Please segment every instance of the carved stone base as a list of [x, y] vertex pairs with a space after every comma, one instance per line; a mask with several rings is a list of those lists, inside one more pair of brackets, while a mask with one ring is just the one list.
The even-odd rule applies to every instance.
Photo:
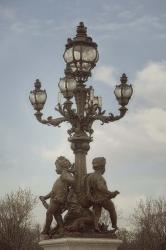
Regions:
[[40, 241], [39, 244], [44, 250], [117, 250], [120, 245], [122, 242], [121, 240], [117, 239], [97, 238], [61, 238], [59, 239], [53, 239]]

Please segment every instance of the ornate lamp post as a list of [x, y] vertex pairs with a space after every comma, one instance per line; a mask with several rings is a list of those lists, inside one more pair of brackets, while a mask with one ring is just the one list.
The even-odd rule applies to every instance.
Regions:
[[[94, 96], [94, 88], [85, 86], [85, 83], [91, 75], [91, 70], [96, 66], [99, 56], [96, 43], [92, 41], [92, 38], [87, 36], [87, 29], [81, 21], [77, 29], [77, 33], [75, 39], [68, 39], [64, 55], [64, 59], [66, 63], [65, 76], [59, 80], [59, 88], [63, 96], [67, 100], [62, 104], [58, 103], [57, 107], [54, 109], [61, 114], [61, 118], [55, 118], [49, 117], [43, 120], [41, 110], [43, 109], [47, 96], [46, 91], [41, 89], [41, 82], [37, 79], [35, 83], [35, 89], [30, 92], [30, 101], [36, 111], [35, 115], [38, 121], [44, 124], [56, 126], [65, 121], [69, 122], [72, 128], [68, 130], [69, 137], [68, 139], [71, 143], [71, 147], [75, 155], [76, 176], [77, 190], [81, 192], [84, 177], [86, 173], [86, 155], [89, 149], [89, 144], [92, 140], [92, 135], [93, 131], [92, 126], [94, 121], [99, 120], [103, 123], [101, 124], [112, 122], [121, 119], [125, 114], [127, 110], [126, 106], [128, 103], [132, 95], [132, 86], [127, 84], [127, 77], [124, 73], [120, 79], [121, 84], [116, 86], [114, 93], [118, 101], [121, 106], [119, 110], [120, 114], [115, 116], [111, 112], [109, 115], [105, 115], [105, 111], [102, 111], [102, 101], [101, 97]], [[73, 104], [71, 100], [74, 96], [76, 109], [71, 108]]]
[[[42, 234], [49, 238], [50, 236], [50, 227], [53, 214], [57, 223], [57, 227], [55, 233], [59, 238], [59, 234], [68, 235], [72, 232], [81, 233], [89, 233], [93, 235], [97, 232], [96, 237], [101, 237], [102, 229], [99, 221], [102, 207], [109, 211], [111, 221], [113, 230], [109, 231], [103, 231], [102, 237], [106, 233], [114, 233], [117, 229], [117, 217], [114, 205], [111, 199], [115, 197], [120, 192], [116, 191], [112, 192], [107, 189], [106, 183], [102, 175], [105, 169], [105, 158], [99, 157], [93, 159], [93, 165], [94, 173], [87, 175], [86, 160], [86, 155], [90, 148], [90, 143], [93, 139], [92, 136], [93, 132], [92, 125], [98, 119], [102, 124], [116, 121], [120, 119], [125, 115], [127, 110], [126, 106], [131, 98], [133, 91], [132, 86], [127, 84], [127, 76], [123, 73], [120, 79], [120, 84], [115, 87], [114, 93], [120, 106], [119, 111], [119, 115], [115, 115], [110, 112], [107, 116], [102, 109], [102, 98], [94, 95], [94, 90], [92, 86], [88, 87], [85, 83], [91, 75], [91, 71], [95, 67], [99, 57], [97, 48], [97, 44], [92, 41], [92, 38], [87, 36], [87, 30], [82, 21], [77, 28], [77, 32], [76, 37], [72, 39], [68, 39], [64, 55], [64, 59], [66, 63], [65, 76], [61, 78], [58, 85], [61, 93], [65, 100], [63, 104], [59, 102], [55, 109], [61, 116], [57, 118], [50, 116], [45, 119], [41, 113], [47, 98], [46, 91], [41, 89], [41, 84], [38, 78], [34, 84], [35, 89], [30, 92], [29, 98], [32, 105], [36, 111], [35, 116], [40, 123], [55, 126], [59, 126], [62, 122], [66, 122], [70, 123], [71, 127], [68, 131], [69, 137], [68, 139], [75, 156], [75, 173], [71, 175], [69, 167], [70, 163], [65, 157], [59, 157], [56, 161], [57, 173], [62, 175], [55, 183], [52, 190], [48, 195], [39, 197], [47, 209], [46, 224]], [[63, 221], [61, 213], [67, 208], [68, 211]], [[47, 204], [45, 200], [50, 198], [50, 205]], [[93, 207], [93, 212], [88, 208]], [[94, 247], [96, 249], [101, 249], [99, 244], [98, 248]], [[117, 249], [115, 248], [103, 248], [106, 249]], [[69, 165], [67, 169], [65, 164]], [[67, 206], [63, 205], [67, 202]], [[84, 247], [87, 249], [87, 245]]]

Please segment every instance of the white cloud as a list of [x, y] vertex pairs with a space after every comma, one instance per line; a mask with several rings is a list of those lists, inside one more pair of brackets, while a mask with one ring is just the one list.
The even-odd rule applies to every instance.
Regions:
[[[158, 159], [165, 156], [164, 151], [163, 144], [166, 144], [166, 112], [165, 107], [166, 85], [166, 62], [162, 62], [158, 63], [154, 62], [149, 64], [141, 71], [137, 73], [134, 83], [134, 87], [133, 106], [140, 104], [141, 99], [145, 100], [143, 106], [140, 106], [135, 109], [134, 108], [126, 114], [126, 118], [108, 125], [104, 125], [104, 129], [98, 128], [95, 132], [96, 141], [100, 141], [102, 145], [102, 150], [110, 159], [110, 152], [121, 165], [125, 158], [126, 164], [128, 160], [140, 158], [143, 165], [146, 160]], [[100, 76], [100, 80], [108, 79], [108, 74], [104, 75], [104, 71]], [[101, 150], [95, 143], [94, 147], [94, 151], [99, 153]], [[107, 151], [109, 147], [111, 150]], [[121, 157], [118, 157], [119, 153]], [[107, 69], [108, 73], [109, 69]]]
[[39, 153], [43, 159], [48, 161], [52, 164], [54, 161], [55, 163], [56, 158], [62, 155], [63, 156], [67, 157], [72, 163], [73, 159], [73, 154], [71, 149], [70, 148], [70, 143], [66, 141], [66, 137], [59, 146], [58, 144], [58, 148], [54, 149], [50, 148], [43, 148], [39, 149]]
[[[124, 211], [125, 215], [129, 216], [133, 210], [136, 206], [137, 204], [141, 199], [144, 200], [146, 199], [145, 195], [142, 194], [142, 195], [135, 194], [133, 195], [124, 194], [123, 196], [120, 195], [116, 197], [116, 202], [115, 202], [118, 207], [123, 208], [123, 213]], [[125, 203], [125, 208], [124, 206]]]
[[152, 108], [150, 109], [146, 109], [145, 111], [138, 114], [137, 119], [140, 124], [142, 124], [142, 127], [149, 137], [149, 141], [150, 139], [156, 143], [161, 143], [161, 147], [162, 145], [162, 143], [166, 143], [166, 110], [164, 110], [157, 108]]
[[104, 66], [98, 67], [97, 68], [94, 72], [94, 79], [100, 81], [101, 81], [109, 85], [114, 86], [115, 86], [115, 81], [116, 83], [115, 79], [117, 78], [118, 72], [115, 68], [108, 66], [102, 65]]
[[135, 162], [143, 166], [145, 164], [154, 164], [155, 161], [157, 165], [158, 160], [165, 157], [166, 137], [166, 112], [159, 109], [148, 109], [150, 110], [141, 111], [131, 114], [126, 114], [126, 118], [108, 125], [104, 125], [104, 128], [99, 127], [96, 125], [94, 136], [95, 143], [92, 144], [92, 148], [91, 155], [104, 155], [107, 159], [108, 164], [112, 163], [115, 167], [122, 168], [128, 164], [133, 165], [133, 169], [135, 166]]
[[147, 104], [154, 107], [156, 106], [158, 107], [165, 108], [166, 106], [166, 61], [161, 61], [163, 62], [152, 62], [147, 65], [142, 71], [138, 72], [136, 76], [136, 80], [134, 81], [135, 89], [135, 94], [136, 98], [140, 99], [140, 101], [142, 100]]

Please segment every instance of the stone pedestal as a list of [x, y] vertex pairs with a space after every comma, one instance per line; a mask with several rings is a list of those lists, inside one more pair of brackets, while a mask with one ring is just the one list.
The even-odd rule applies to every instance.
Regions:
[[39, 244], [44, 250], [117, 250], [120, 245], [121, 245], [122, 241], [118, 239], [98, 238], [61, 238], [59, 239], [53, 239], [40, 241]]

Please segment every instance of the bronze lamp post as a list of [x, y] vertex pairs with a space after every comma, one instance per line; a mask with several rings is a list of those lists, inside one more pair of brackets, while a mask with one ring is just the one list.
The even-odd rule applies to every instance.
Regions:
[[[63, 104], [58, 103], [55, 110], [59, 112], [61, 116], [58, 118], [54, 118], [51, 116], [46, 119], [43, 118], [42, 110], [46, 101], [47, 97], [46, 91], [41, 89], [41, 84], [38, 78], [34, 84], [35, 88], [30, 94], [29, 98], [32, 105], [36, 111], [35, 115], [38, 121], [41, 123], [54, 126], [59, 126], [62, 122], [66, 122], [70, 123], [71, 127], [68, 131], [69, 137], [68, 139], [71, 144], [71, 147], [75, 155], [76, 187], [77, 193], [82, 192], [84, 177], [87, 173], [86, 166], [86, 155], [90, 147], [89, 145], [92, 140], [93, 131], [92, 126], [94, 121], [99, 120], [104, 124], [105, 123], [113, 122], [122, 118], [125, 114], [127, 110], [126, 106], [131, 98], [133, 90], [131, 85], [127, 85], [127, 77], [124, 73], [120, 79], [121, 84], [117, 85], [114, 92], [120, 106], [119, 111], [120, 111], [119, 115], [114, 115], [110, 112], [108, 116], [102, 109], [102, 101], [101, 97], [95, 96], [93, 87], [88, 87], [85, 83], [91, 75], [92, 69], [96, 66], [99, 56], [96, 43], [92, 41], [92, 38], [87, 36], [87, 29], [81, 21], [77, 29], [76, 37], [72, 39], [68, 39], [63, 57], [66, 63], [65, 76], [59, 80], [59, 88], [65, 100]], [[73, 109], [73, 101], [75, 105]]]

